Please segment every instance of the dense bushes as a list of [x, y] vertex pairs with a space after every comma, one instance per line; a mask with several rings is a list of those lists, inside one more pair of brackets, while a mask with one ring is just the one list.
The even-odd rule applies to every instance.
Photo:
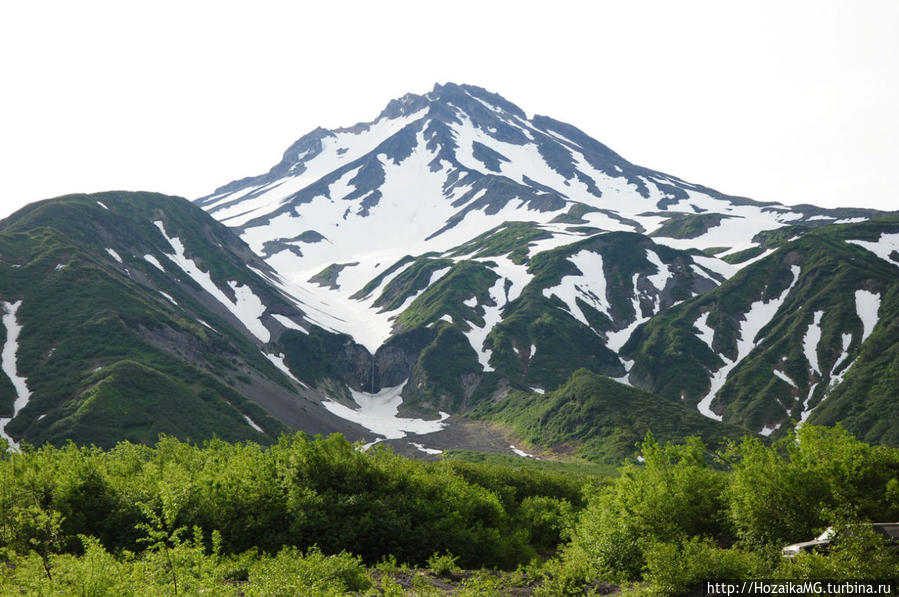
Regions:
[[426, 463], [411, 461], [379, 448], [363, 454], [339, 435], [311, 440], [300, 434], [283, 438], [272, 447], [211, 441], [202, 448], [164, 437], [154, 448], [123, 443], [108, 451], [71, 445], [61, 449], [46, 447], [23, 453], [7, 453], [0, 464], [0, 545], [42, 553], [82, 551], [82, 536], [95, 537], [107, 551], [142, 550], [149, 536], [169, 542], [195, 527], [208, 544], [214, 531], [223, 553], [234, 554], [253, 549], [276, 554], [283, 546], [318, 547], [325, 553], [353, 552], [371, 564], [390, 554], [401, 562], [422, 563], [434, 552], [450, 551], [463, 567], [514, 567], [536, 555], [531, 542], [543, 551], [557, 546], [562, 521], [570, 515], [569, 499], [578, 496], [579, 488], [563, 476], [540, 471], [448, 462]]
[[779, 551], [785, 544], [810, 539], [830, 524], [839, 529], [860, 521], [885, 521], [899, 519], [895, 493], [899, 477], [899, 449], [866, 446], [842, 429], [806, 426], [770, 447], [752, 436], [731, 444], [713, 461], [698, 439], [679, 446], [659, 446], [649, 435], [640, 448], [646, 464], [626, 464], [612, 484], [591, 494], [571, 533], [571, 541], [554, 564], [557, 577], [553, 586], [561, 592], [597, 579], [620, 582], [649, 581], [649, 591], [661, 595], [677, 594], [702, 581], [721, 579], [783, 578], [880, 579], [899, 576], [899, 550], [887, 546], [871, 533], [856, 533], [828, 555], [813, 554], [782, 562]]
[[[201, 448], [164, 437], [154, 448], [123, 443], [109, 451], [71, 446], [5, 454], [0, 460], [0, 565], [0, 584], [40, 595], [52, 587], [79, 594], [135, 594], [135, 586], [146, 585], [145, 594], [216, 592], [237, 584], [243, 594], [339, 594], [351, 592], [403, 595], [399, 582], [382, 571], [403, 569], [396, 564], [426, 565], [450, 578], [461, 578], [459, 568], [514, 568], [539, 555], [551, 558], [506, 575], [483, 574], [463, 581], [473, 595], [523, 582], [542, 595], [579, 594], [610, 582], [655, 595], [681, 595], [705, 580], [774, 578], [817, 579], [884, 579], [899, 576], [899, 551], [856, 522], [899, 519], [899, 449], [867, 446], [840, 428], [805, 427], [772, 446], [750, 437], [711, 453], [697, 438], [680, 445], [660, 445], [650, 436], [639, 446], [643, 462], [626, 462], [616, 478], [590, 482], [589, 478], [537, 469], [453, 461], [415, 462], [378, 449], [363, 454], [339, 435], [324, 439], [284, 437], [273, 447], [212, 441]], [[838, 541], [829, 553], [802, 554], [789, 561], [779, 557], [785, 543], [809, 539], [828, 526], [837, 528]], [[405, 586], [426, 593], [421, 576], [400, 572]]]

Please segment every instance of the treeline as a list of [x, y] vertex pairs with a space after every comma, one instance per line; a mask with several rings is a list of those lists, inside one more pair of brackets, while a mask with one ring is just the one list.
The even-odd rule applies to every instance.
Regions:
[[[853, 522], [899, 520], [899, 450], [861, 443], [841, 429], [807, 426], [772, 446], [750, 437], [712, 452], [697, 439], [662, 447], [650, 436], [639, 446], [643, 462], [628, 462], [610, 479], [491, 464], [411, 461], [381, 448], [362, 453], [340, 436], [310, 439], [302, 435], [283, 437], [272, 447], [214, 441], [198, 446], [163, 437], [155, 447], [123, 443], [108, 451], [71, 445], [4, 453], [0, 461], [0, 593], [51, 594], [221, 594], [280, 595], [364, 593], [404, 594], [394, 575], [406, 565], [445, 571], [486, 568], [511, 572], [483, 574], [459, 589], [475, 594], [500, 594], [512, 584], [525, 583], [536, 595], [581, 594], [607, 581], [639, 592], [667, 595], [683, 593], [701, 581], [745, 578], [883, 579], [897, 577], [899, 553]], [[831, 524], [840, 530], [853, 527], [831, 552], [782, 559], [781, 546], [810, 538]]]

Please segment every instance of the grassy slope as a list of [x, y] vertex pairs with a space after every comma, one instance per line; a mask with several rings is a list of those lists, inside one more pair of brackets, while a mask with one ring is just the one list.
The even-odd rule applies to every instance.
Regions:
[[[109, 445], [122, 438], [150, 440], [163, 431], [197, 439], [218, 435], [235, 439], [266, 439], [243, 420], [244, 412], [274, 434], [284, 428], [262, 410], [208, 374], [237, 374], [235, 363], [245, 362], [277, 377], [281, 376], [247, 339], [193, 298], [193, 293], [142, 259], [149, 252], [161, 259], [172, 250], [151, 220], [164, 219], [169, 236], [179, 235], [193, 257], [211, 271], [214, 278], [250, 282], [237, 257], [225, 258], [222, 246], [233, 241], [230, 232], [184, 200], [146, 193], [109, 193], [92, 196], [74, 196], [33, 204], [0, 224], [0, 295], [7, 300], [23, 300], [18, 316], [22, 326], [17, 363], [33, 394], [28, 405], [6, 430], [29, 441], [61, 443], [66, 438]], [[165, 289], [181, 305], [177, 308], [150, 285]], [[121, 266], [105, 251], [113, 248], [126, 261]], [[218, 330], [216, 334], [196, 321], [197, 313]], [[132, 385], [143, 393], [128, 389], [127, 379], [153, 380]]]
[[513, 392], [500, 402], [481, 407], [474, 415], [510, 425], [533, 444], [576, 450], [577, 455], [595, 462], [613, 464], [633, 455], [635, 446], [650, 430], [659, 441], [678, 441], [690, 435], [700, 436], [709, 445], [715, 445], [726, 439], [736, 439], [748, 432], [736, 426], [716, 423], [677, 403], [668, 401], [585, 370], [579, 370], [574, 373], [562, 387], [545, 395], [521, 392]]

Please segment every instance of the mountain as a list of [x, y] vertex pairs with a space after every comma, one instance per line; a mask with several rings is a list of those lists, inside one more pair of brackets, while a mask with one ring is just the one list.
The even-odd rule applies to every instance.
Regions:
[[0, 381], [0, 430], [8, 440], [33, 443], [73, 441], [108, 446], [123, 439], [150, 443], [161, 433], [198, 440], [214, 437], [267, 443], [292, 427], [320, 433], [339, 431], [360, 439], [363, 430], [331, 416], [302, 382], [294, 378], [272, 343], [304, 316], [297, 303], [268, 281], [276, 274], [225, 227], [185, 200], [149, 193], [105, 193], [94, 195], [75, 195], [32, 204], [0, 222], [0, 296], [2, 303], [3, 372]]
[[[863, 244], [893, 242], [895, 220], [875, 210], [789, 206], [733, 196], [631, 163], [574, 126], [539, 115], [531, 117], [500, 96], [475, 86], [448, 84], [392, 101], [374, 121], [334, 130], [317, 129], [297, 140], [267, 174], [233, 181], [196, 202], [237, 234], [279, 274], [328, 305], [329, 320], [319, 313], [309, 322], [350, 336], [374, 355], [370, 377], [347, 382], [368, 393], [398, 387], [407, 412], [477, 413], [517, 391], [544, 393], [563, 387], [580, 368], [653, 392], [658, 398], [765, 435], [785, 431], [790, 420], [857, 420], [862, 428], [872, 417], [869, 407], [843, 406], [841, 386], [871, 395], [874, 412], [894, 403], [895, 382], [877, 385], [878, 373], [891, 367], [895, 344], [889, 331], [895, 268]], [[864, 347], [878, 340], [884, 344], [877, 357]], [[867, 381], [851, 381], [868, 367]], [[887, 431], [876, 438], [899, 442]], [[829, 396], [818, 416], [811, 412]]]
[[748, 432], [771, 436], [786, 432], [792, 422], [842, 423], [865, 440], [898, 445], [896, 412], [899, 267], [899, 215], [867, 210], [788, 206], [735, 197], [633, 164], [571, 125], [526, 113], [497, 95], [473, 86], [448, 84], [392, 101], [374, 121], [336, 130], [317, 129], [297, 140], [269, 172], [228, 184], [196, 202], [150, 193], [72, 195], [33, 204], [0, 222], [0, 434], [11, 441], [110, 445], [122, 439], [151, 443], [161, 432], [199, 441], [210, 437], [271, 443], [282, 431], [341, 432], [354, 441], [389, 442], [397, 451], [428, 455], [459, 448], [519, 454], [522, 440], [544, 453], [572, 453], [608, 463], [633, 454], [633, 444], [649, 430], [664, 440], [699, 434], [710, 444]]
[[898, 419], [895, 399], [899, 368], [899, 318], [899, 217], [893, 216], [856, 224], [817, 228], [781, 245], [769, 257], [749, 265], [715, 289], [670, 309], [638, 329], [621, 351], [634, 361], [629, 380], [662, 396], [696, 406], [707, 416], [740, 424], [768, 435], [794, 421], [832, 424], [841, 420], [849, 430], [868, 441], [896, 444]]

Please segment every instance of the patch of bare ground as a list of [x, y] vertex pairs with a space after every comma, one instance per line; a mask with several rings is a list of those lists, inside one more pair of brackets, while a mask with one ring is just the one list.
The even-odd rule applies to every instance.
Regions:
[[548, 460], [557, 460], [560, 456], [553, 452], [527, 445], [509, 429], [497, 424], [460, 417], [450, 417], [446, 422], [446, 426], [440, 431], [424, 435], [410, 435], [400, 439], [388, 440], [382, 443], [392, 446], [395, 452], [417, 459], [439, 459], [441, 454], [429, 453], [423, 450], [468, 450], [478, 452], [517, 455], [512, 446], [527, 453], [536, 458]]

